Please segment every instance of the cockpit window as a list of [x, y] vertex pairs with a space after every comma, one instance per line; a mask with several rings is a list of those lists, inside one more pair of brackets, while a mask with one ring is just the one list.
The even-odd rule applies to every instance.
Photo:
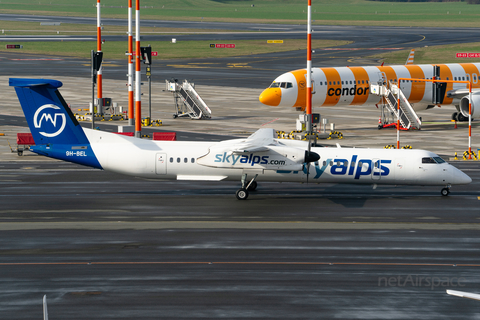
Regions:
[[436, 163], [434, 159], [430, 157], [424, 157], [426, 158], [422, 158], [422, 163]]
[[440, 157], [434, 157], [434, 159], [438, 164], [445, 163], [446, 161]]
[[446, 161], [440, 157], [424, 157], [426, 158], [422, 158], [422, 163], [429, 163], [438, 164], [445, 163]]
[[294, 85], [290, 82], [273, 82], [270, 87], [271, 88], [292, 88], [293, 86]]

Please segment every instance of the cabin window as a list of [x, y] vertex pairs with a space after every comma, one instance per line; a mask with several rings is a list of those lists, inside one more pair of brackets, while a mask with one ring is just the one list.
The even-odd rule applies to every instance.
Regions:
[[329, 85], [332, 85], [331, 81], [329, 81]]
[[180, 164], [181, 160], [178, 156], [177, 161], [178, 164], [179, 162]]
[[363, 164], [360, 160], [358, 163], [358, 167], [362, 167], [363, 165]]
[[191, 158], [191, 163], [195, 163], [195, 158]]
[[173, 163], [174, 159], [173, 161], [173, 157], [170, 157], [170, 163]]
[[186, 158], [184, 158], [184, 163], [187, 163], [188, 161], [188, 159]]

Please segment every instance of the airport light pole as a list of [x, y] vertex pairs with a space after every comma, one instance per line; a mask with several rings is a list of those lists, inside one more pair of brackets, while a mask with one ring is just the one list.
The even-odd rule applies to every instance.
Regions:
[[127, 54], [128, 62], [128, 72], [127, 76], [128, 82], [127, 87], [128, 85], [128, 111], [129, 125], [135, 125], [134, 119], [135, 121], [134, 110], [134, 102], [133, 75], [134, 71], [133, 66], [133, 50], [132, 27], [132, 0], [128, 0], [128, 50]]
[[136, 8], [135, 25], [136, 31], [135, 29], [136, 37], [136, 53], [135, 51], [136, 59], [135, 84], [135, 135], [137, 138], [141, 138], [141, 72], [140, 57], [141, 53], [140, 44], [140, 1], [136, 0]]
[[307, 87], [306, 94], [307, 94], [306, 101], [306, 130], [308, 134], [313, 134], [312, 123], [312, 76], [311, 78], [312, 72], [312, 61], [311, 34], [312, 27], [311, 24], [311, 0], [308, 0], [307, 21], [307, 80], [306, 78], [307, 83]]
[[91, 110], [92, 114], [92, 129], [95, 129], [95, 84], [95, 55], [94, 50], [91, 50], [91, 67], [92, 87], [92, 106]]
[[[100, 0], [97, 0], [97, 52], [102, 52], [102, 47], [101, 49], [102, 44], [101, 35], [101, 17]], [[103, 107], [102, 96], [103, 98], [102, 85], [102, 67], [100, 64], [100, 67], [97, 72], [97, 89], [98, 107], [97, 105], [99, 112], [101, 109], [99, 108]]]

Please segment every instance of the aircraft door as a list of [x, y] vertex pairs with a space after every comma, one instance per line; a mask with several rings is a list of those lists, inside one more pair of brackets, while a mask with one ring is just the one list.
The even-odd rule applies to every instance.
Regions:
[[381, 178], [381, 160], [379, 159], [372, 159], [372, 180], [380, 180]]
[[156, 174], [166, 174], [167, 172], [167, 155], [164, 153], [156, 153], [155, 166], [156, 170]]

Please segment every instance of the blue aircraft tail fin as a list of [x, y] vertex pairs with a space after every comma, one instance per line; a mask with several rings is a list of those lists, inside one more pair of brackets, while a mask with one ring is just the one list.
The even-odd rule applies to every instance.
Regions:
[[9, 85], [15, 87], [15, 89], [36, 145], [57, 144], [88, 144], [88, 140], [83, 130], [58, 90], [62, 85], [61, 81], [44, 79], [27, 79], [9, 78]]
[[41, 155], [72, 162], [97, 168], [102, 168], [83, 129], [78, 122], [58, 90], [63, 84], [59, 81], [55, 80], [37, 79], [23, 79], [9, 78], [9, 85], [15, 87], [16, 92], [27, 121], [36, 146], [31, 146], [30, 150]]

